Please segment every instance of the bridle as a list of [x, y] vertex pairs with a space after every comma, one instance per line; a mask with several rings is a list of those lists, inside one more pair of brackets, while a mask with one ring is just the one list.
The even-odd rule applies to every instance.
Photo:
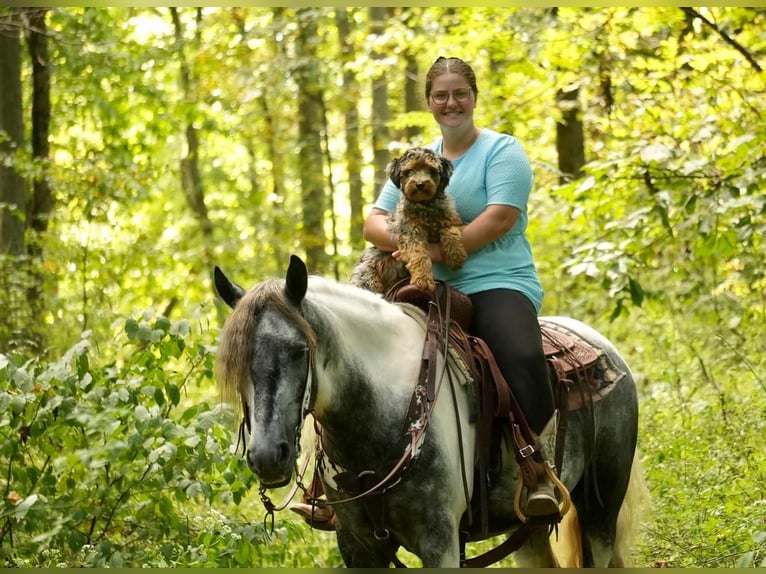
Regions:
[[[301, 449], [302, 429], [306, 418], [309, 414], [313, 414], [313, 405], [316, 398], [316, 373], [314, 355], [314, 350], [307, 346], [306, 351], [309, 355], [303, 398], [301, 402], [301, 417], [295, 431], [295, 440], [294, 447], [296, 455], [296, 478], [290, 491], [282, 502], [276, 506], [267, 495], [267, 489], [264, 485], [259, 486], [259, 496], [266, 510], [263, 522], [265, 532], [273, 532], [275, 521], [274, 513], [286, 509], [291, 502], [299, 489], [308, 496], [308, 490], [303, 483], [303, 478], [311, 458], [307, 456], [300, 470], [297, 463]], [[247, 448], [247, 436], [251, 431], [249, 406], [242, 396], [242, 408], [243, 418], [239, 425], [236, 453], [242, 444], [242, 456], [246, 456]], [[270, 528], [265, 527], [270, 520]]]

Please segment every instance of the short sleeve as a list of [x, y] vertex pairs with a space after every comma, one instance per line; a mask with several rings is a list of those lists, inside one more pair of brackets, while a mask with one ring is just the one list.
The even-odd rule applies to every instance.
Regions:
[[399, 190], [390, 179], [387, 179], [374, 205], [374, 207], [387, 212], [393, 212], [399, 200], [400, 194]]
[[525, 210], [533, 182], [533, 173], [527, 157], [520, 142], [512, 136], [506, 136], [498, 139], [489, 154], [487, 160], [486, 182], [487, 198], [487, 204], [509, 205]]

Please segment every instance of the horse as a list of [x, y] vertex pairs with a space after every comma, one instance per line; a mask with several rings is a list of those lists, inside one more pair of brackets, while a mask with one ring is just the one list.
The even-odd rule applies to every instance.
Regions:
[[[301, 432], [310, 413], [315, 418], [321, 440], [321, 476], [327, 498], [337, 514], [336, 541], [346, 567], [386, 567], [397, 563], [396, 548], [404, 548], [420, 559], [423, 567], [457, 567], [461, 565], [461, 520], [469, 507], [474, 485], [473, 465], [476, 454], [476, 425], [471, 418], [471, 388], [455, 376], [441, 377], [423, 432], [410, 442], [405, 438], [413, 396], [423, 356], [424, 321], [406, 305], [387, 302], [383, 297], [353, 286], [308, 273], [304, 262], [293, 254], [285, 278], [266, 279], [247, 291], [215, 267], [214, 284], [218, 296], [234, 310], [223, 325], [216, 360], [216, 378], [227, 399], [241, 401], [244, 418], [247, 466], [258, 476], [262, 491], [287, 486], [297, 473]], [[644, 485], [636, 449], [638, 413], [637, 390], [629, 368], [612, 343], [594, 329], [574, 319], [559, 317], [544, 319], [579, 335], [609, 358], [621, 376], [598, 402], [568, 414], [560, 478], [569, 490], [576, 515], [571, 553], [585, 567], [627, 566]], [[522, 527], [513, 503], [518, 467], [506, 444], [499, 473], [488, 490], [489, 536], [508, 535]], [[516, 566], [551, 567], [559, 565], [551, 546], [548, 526], [530, 528], [530, 534], [513, 556]], [[439, 350], [439, 372], [455, 361]], [[343, 487], [342, 475], [355, 476], [357, 488]], [[373, 514], [364, 496], [378, 494]], [[396, 475], [396, 481], [379, 479]]]

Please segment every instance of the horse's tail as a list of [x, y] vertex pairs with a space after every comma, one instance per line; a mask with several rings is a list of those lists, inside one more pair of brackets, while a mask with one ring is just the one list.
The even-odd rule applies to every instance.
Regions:
[[642, 513], [647, 507], [650, 497], [648, 488], [645, 480], [643, 466], [640, 459], [638, 451], [635, 452], [627, 491], [618, 517], [613, 555], [610, 567], [632, 567], [636, 543], [641, 525]]
[[582, 534], [579, 520], [575, 506], [572, 505], [560, 524], [558, 534], [554, 533], [550, 536], [552, 548], [559, 568], [583, 568]]

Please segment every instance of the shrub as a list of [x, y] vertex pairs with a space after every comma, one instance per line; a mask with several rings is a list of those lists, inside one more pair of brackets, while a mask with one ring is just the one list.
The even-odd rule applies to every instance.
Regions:
[[[241, 458], [231, 454], [233, 413], [223, 405], [193, 398], [212, 376], [213, 348], [195, 339], [187, 319], [171, 324], [167, 318], [147, 313], [139, 319], [128, 319], [117, 339], [123, 356], [101, 366], [93, 366], [93, 345], [87, 332], [61, 359], [48, 363], [0, 354], [0, 491], [3, 495], [0, 519], [0, 557], [8, 565], [35, 566], [94, 566], [251, 565], [265, 534], [262, 526], [225, 519], [216, 509], [236, 508], [255, 481]], [[231, 534], [224, 538], [221, 533], [227, 528]]]

